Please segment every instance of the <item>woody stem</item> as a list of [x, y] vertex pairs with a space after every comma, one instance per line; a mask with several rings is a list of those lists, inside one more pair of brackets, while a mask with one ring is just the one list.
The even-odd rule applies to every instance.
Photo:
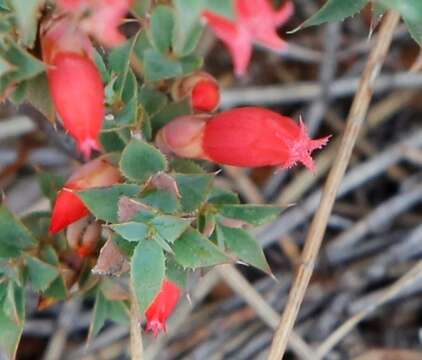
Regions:
[[131, 300], [130, 321], [130, 338], [131, 360], [143, 360], [144, 356], [143, 355], [143, 347], [141, 329], [139, 321], [139, 313], [137, 304], [136, 300], [133, 295]]
[[311, 278], [335, 199], [343, 178], [359, 133], [367, 113], [373, 92], [373, 87], [391, 43], [394, 30], [399, 21], [399, 14], [393, 11], [388, 11], [380, 29], [378, 41], [372, 50], [367, 61], [363, 74], [348, 117], [346, 127], [338, 154], [326, 181], [319, 208], [316, 212], [308, 232], [302, 256], [302, 263], [299, 268], [289, 294], [288, 300], [276, 332], [273, 339], [268, 360], [280, 360], [284, 355], [289, 337], [292, 330]]

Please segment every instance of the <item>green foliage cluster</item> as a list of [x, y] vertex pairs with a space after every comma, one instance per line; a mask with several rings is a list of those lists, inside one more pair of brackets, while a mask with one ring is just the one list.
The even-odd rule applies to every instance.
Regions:
[[[141, 310], [145, 310], [157, 294], [165, 276], [184, 287], [191, 272], [198, 268], [207, 269], [218, 264], [241, 261], [270, 274], [270, 270], [261, 247], [246, 229], [272, 221], [283, 210], [279, 207], [241, 204], [237, 194], [213, 186], [216, 174], [207, 172], [197, 163], [179, 159], [168, 159], [150, 143], [159, 129], [176, 116], [191, 113], [188, 101], [172, 102], [160, 86], [166, 81], [184, 76], [200, 68], [204, 61], [195, 51], [204, 29], [200, 21], [200, 13], [205, 7], [231, 18], [233, 1], [217, 0], [173, 0], [171, 5], [151, 6], [151, 0], [135, 0], [133, 6], [133, 17], [142, 19], [146, 13], [150, 14], [148, 26], [143, 27], [122, 46], [108, 52], [98, 49], [95, 56], [105, 84], [106, 99], [109, 111], [101, 137], [103, 148], [117, 158], [125, 183], [105, 188], [98, 188], [81, 191], [79, 195], [91, 212], [112, 235], [110, 239], [128, 260], [129, 283]], [[52, 301], [63, 300], [75, 295], [85, 294], [96, 299], [90, 335], [95, 336], [108, 319], [125, 323], [128, 315], [128, 300], [114, 297], [118, 285], [111, 277], [92, 274], [91, 270], [95, 264], [87, 262], [81, 268], [77, 280], [77, 291], [70, 289], [61, 256], [69, 251], [64, 235], [52, 236], [47, 233], [51, 214], [47, 212], [35, 213], [18, 220], [5, 206], [0, 206], [0, 348], [13, 357], [24, 325], [25, 311], [25, 288], [27, 284], [43, 298]], [[54, 108], [49, 97], [44, 64], [40, 59], [36, 36], [41, 7], [50, 7], [51, 0], [0, 0], [0, 93], [18, 103], [29, 101], [50, 119], [54, 119]], [[422, 0], [328, 0], [316, 14], [302, 24], [303, 27], [341, 20], [358, 12], [370, 2], [377, 17], [387, 9], [394, 9], [400, 12], [413, 38], [422, 46]], [[52, 174], [43, 173], [40, 177], [40, 185], [45, 195], [53, 201], [64, 180]], [[150, 186], [151, 177], [165, 173], [178, 191]], [[129, 219], [122, 220], [120, 214], [126, 210], [122, 197], [142, 206]]]

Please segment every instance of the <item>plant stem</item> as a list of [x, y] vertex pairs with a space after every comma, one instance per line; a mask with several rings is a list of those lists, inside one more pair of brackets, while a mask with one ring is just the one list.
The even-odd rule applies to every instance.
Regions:
[[277, 330], [273, 339], [268, 360], [280, 360], [284, 355], [289, 337], [292, 330], [312, 275], [315, 264], [337, 193], [343, 178], [359, 133], [367, 113], [372, 96], [374, 83], [379, 73], [392, 40], [394, 30], [399, 22], [399, 14], [390, 10], [385, 17], [380, 29], [378, 39], [368, 58], [363, 74], [348, 117], [341, 145], [333, 166], [326, 181], [319, 208], [316, 212], [308, 232], [302, 256], [302, 263], [298, 270]]
[[139, 313], [136, 301], [133, 296], [131, 301], [130, 322], [130, 338], [131, 360], [143, 360], [143, 345], [142, 341], [141, 328], [139, 322]]

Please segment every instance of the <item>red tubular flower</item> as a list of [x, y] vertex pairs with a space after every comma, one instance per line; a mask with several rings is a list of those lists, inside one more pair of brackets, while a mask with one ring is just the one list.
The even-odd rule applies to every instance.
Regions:
[[64, 18], [50, 24], [42, 37], [43, 58], [50, 66], [47, 72], [50, 90], [56, 109], [62, 120], [65, 128], [77, 142], [80, 151], [89, 159], [92, 149], [100, 149], [98, 137], [102, 127], [105, 112], [104, 105], [104, 91], [101, 76], [96, 66], [89, 56], [91, 45], [88, 38], [74, 28], [69, 20]]
[[177, 285], [169, 280], [165, 279], [161, 289], [150, 306], [148, 308], [145, 313], [147, 319], [146, 330], [154, 332], [153, 333], [155, 337], [162, 331], [166, 331], [166, 321], [173, 311], [177, 304], [181, 295], [181, 291]]
[[79, 168], [69, 179], [63, 188], [58, 194], [53, 210], [49, 232], [56, 233], [64, 229], [69, 225], [88, 215], [89, 211], [80, 199], [74, 192], [75, 191], [91, 188], [109, 186], [122, 181], [121, 175], [118, 169], [111, 164], [105, 157], [101, 157], [87, 163]]
[[186, 97], [190, 98], [191, 105], [193, 110], [199, 112], [212, 112], [216, 110], [220, 102], [220, 91], [218, 83], [213, 76], [203, 71], [199, 71], [175, 82], [172, 88], [172, 95], [175, 100], [178, 101]]
[[253, 41], [278, 51], [283, 50], [287, 47], [286, 43], [278, 37], [276, 29], [287, 21], [293, 13], [293, 5], [291, 1], [286, 2], [279, 10], [274, 10], [268, 0], [235, 0], [235, 20], [233, 21], [207, 10], [203, 12], [203, 16], [219, 38], [225, 43], [229, 50], [233, 59], [236, 75], [240, 76], [244, 74], [250, 61]]
[[131, 4], [131, 0], [58, 0], [57, 2], [60, 9], [73, 15], [79, 22], [79, 28], [87, 34], [91, 35], [104, 45], [110, 47], [114, 47], [120, 45], [125, 41], [125, 37], [119, 32], [118, 27], [121, 23], [123, 18], [129, 10]]
[[63, 122], [64, 127], [77, 142], [80, 151], [89, 159], [92, 149], [98, 150], [100, 146], [98, 137], [102, 127], [104, 116], [104, 90], [101, 75], [94, 63], [89, 57], [92, 47], [88, 38], [74, 28], [68, 19], [64, 18], [57, 21], [53, 20], [45, 25], [46, 30], [42, 36], [42, 42], [43, 58], [50, 66], [47, 71], [48, 80], [51, 94], [55, 107]]
[[63, 121], [63, 125], [76, 140], [79, 148], [86, 158], [89, 158], [92, 150], [99, 150], [100, 146], [98, 137], [102, 127], [104, 116], [104, 91], [101, 76], [98, 70], [92, 61], [87, 57], [75, 53], [67, 52], [61, 52], [56, 55], [52, 64], [53, 67], [48, 71], [48, 77], [51, 94], [58, 113]]
[[245, 167], [278, 166], [289, 168], [300, 162], [312, 171], [314, 170], [314, 163], [311, 157], [313, 151], [322, 147], [328, 142], [329, 136], [314, 140], [310, 139], [305, 126], [302, 121], [298, 124], [290, 118], [266, 109], [255, 107], [244, 107], [223, 112], [208, 119], [203, 117], [187, 116], [176, 118], [161, 129], [157, 135], [156, 144], [165, 151], [170, 151], [179, 156], [209, 160], [221, 164]]

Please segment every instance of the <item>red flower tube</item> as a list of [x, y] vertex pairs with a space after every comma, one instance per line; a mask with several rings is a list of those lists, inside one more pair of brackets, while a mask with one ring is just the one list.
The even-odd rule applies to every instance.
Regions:
[[305, 126], [302, 121], [298, 124], [290, 118], [266, 109], [255, 107], [244, 107], [226, 111], [206, 119], [193, 116], [187, 116], [176, 118], [161, 129], [157, 136], [156, 143], [165, 152], [172, 152], [179, 156], [201, 159], [206, 159], [221, 164], [245, 167], [278, 166], [289, 168], [300, 162], [312, 171], [314, 170], [314, 163], [311, 157], [313, 151], [322, 147], [328, 142], [329, 136], [314, 140], [310, 139]]
[[162, 331], [166, 331], [166, 321], [173, 311], [177, 304], [181, 295], [181, 291], [177, 285], [169, 280], [165, 279], [163, 283], [162, 287], [160, 291], [152, 303], [148, 308], [145, 313], [147, 319], [146, 330], [154, 332], [153, 333], [155, 337]]
[[100, 149], [98, 137], [102, 127], [105, 112], [104, 105], [104, 91], [101, 76], [96, 66], [89, 56], [90, 46], [88, 38], [73, 28], [71, 24], [66, 18], [53, 23], [42, 37], [43, 57], [50, 67], [47, 72], [50, 90], [54, 104], [65, 128], [75, 139], [81, 152], [89, 159], [92, 149]]
[[207, 10], [203, 11], [203, 16], [218, 38], [220, 38], [227, 46], [233, 60], [236, 75], [240, 76], [245, 74], [251, 57], [252, 49], [253, 44], [256, 42], [275, 50], [280, 51], [285, 50], [287, 45], [283, 40], [278, 37], [276, 30], [288, 20], [293, 13], [294, 10], [292, 1], [285, 2], [283, 6], [277, 10], [273, 9], [270, 0], [235, 0], [234, 5], [235, 15], [233, 20], [227, 18]]
[[80, 199], [74, 192], [80, 190], [97, 187], [111, 186], [116, 183], [121, 182], [122, 178], [118, 169], [114, 166], [104, 157], [100, 157], [87, 163], [79, 168], [69, 179], [63, 188], [59, 192], [53, 209], [49, 233], [56, 233], [64, 229], [69, 225], [88, 215], [89, 211]]
[[120, 46], [125, 40], [124, 35], [120, 33], [118, 26], [122, 23], [124, 16], [128, 13], [132, 0], [57, 0], [57, 4], [60, 10], [62, 10], [68, 15], [73, 16], [78, 26], [83, 32], [92, 36], [104, 45], [110, 47]]

